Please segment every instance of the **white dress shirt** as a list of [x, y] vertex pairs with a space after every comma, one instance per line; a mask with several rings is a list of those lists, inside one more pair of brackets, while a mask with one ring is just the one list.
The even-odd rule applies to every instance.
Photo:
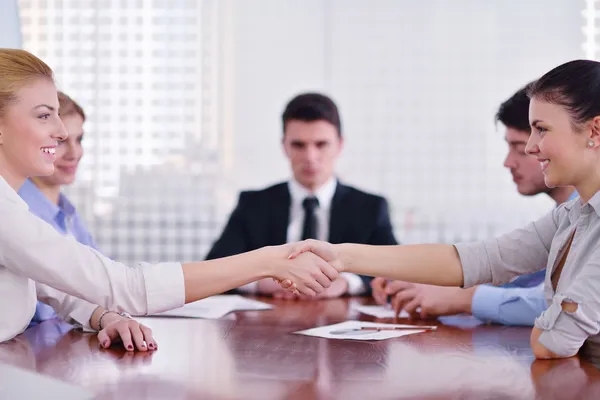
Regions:
[[107, 309], [127, 312], [133, 315], [146, 315], [184, 306], [185, 290], [182, 268], [180, 263], [140, 264], [131, 267], [109, 259], [90, 247], [80, 244], [72, 237], [62, 235], [47, 223], [30, 213], [27, 205], [1, 176], [0, 179], [0, 267], [0, 342], [9, 340], [25, 330], [34, 314], [37, 297], [51, 305], [62, 318], [75, 321], [89, 329], [89, 319], [97, 304]]
[[[318, 199], [319, 205], [315, 210], [317, 225], [317, 240], [327, 241], [329, 237], [329, 228], [331, 209], [331, 203], [337, 187], [337, 180], [333, 177], [322, 186], [314, 192], [312, 192], [293, 179], [288, 182], [288, 186], [291, 201], [287, 234], [287, 243], [296, 242], [302, 240], [302, 235], [305, 213], [303, 202], [305, 198], [313, 196]], [[341, 275], [348, 281], [348, 293], [351, 295], [360, 295], [366, 292], [363, 281], [358, 275], [351, 273], [342, 273]], [[257, 282], [253, 282], [240, 288], [242, 290], [246, 292], [257, 292]]]

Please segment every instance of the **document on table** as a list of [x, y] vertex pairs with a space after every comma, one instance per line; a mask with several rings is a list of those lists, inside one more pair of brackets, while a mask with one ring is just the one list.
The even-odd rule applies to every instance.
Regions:
[[[388, 306], [371, 305], [367, 305], [353, 304], [352, 308], [364, 314], [373, 316], [377, 318], [392, 318], [396, 317], [395, 312], [392, 308]], [[398, 318], [408, 318], [409, 314], [405, 310], [401, 310], [400, 315], [399, 313]]]
[[152, 315], [156, 316], [183, 317], [192, 318], [219, 319], [232, 312], [237, 311], [256, 311], [273, 309], [272, 305], [262, 302], [245, 298], [239, 295], [216, 295], [191, 303], [186, 304], [183, 307]]
[[4, 364], [0, 364], [0, 399], [41, 399], [82, 400], [93, 399], [95, 395], [87, 390], [61, 381], [53, 378], [9, 365]]
[[[425, 326], [377, 323], [362, 321], [346, 321], [337, 324], [313, 328], [306, 330], [294, 332], [296, 334], [334, 339], [367, 340], [382, 340], [399, 337], [412, 334], [421, 333], [431, 330], [435, 330], [437, 326]], [[392, 328], [404, 328], [397, 330], [392, 330]], [[375, 330], [379, 328], [383, 330]]]

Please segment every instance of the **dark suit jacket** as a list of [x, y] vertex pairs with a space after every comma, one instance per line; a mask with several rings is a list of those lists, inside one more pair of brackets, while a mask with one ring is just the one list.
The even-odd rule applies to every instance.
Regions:
[[[265, 246], [286, 244], [287, 240], [287, 233], [291, 200], [287, 183], [281, 183], [262, 190], [241, 192], [237, 205], [230, 217], [225, 229], [208, 254], [206, 259], [216, 259], [258, 249]], [[378, 245], [392, 245], [397, 244], [390, 221], [387, 202], [385, 198], [364, 192], [338, 182], [332, 201], [330, 215], [329, 236], [328, 241], [332, 243], [352, 243]], [[369, 293], [371, 277], [361, 276]]]

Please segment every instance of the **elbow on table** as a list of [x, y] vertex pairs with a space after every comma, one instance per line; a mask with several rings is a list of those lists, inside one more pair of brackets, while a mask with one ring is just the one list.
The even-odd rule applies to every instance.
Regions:
[[538, 341], [536, 340], [531, 343], [531, 345], [533, 354], [536, 359], [546, 360], [547, 359], [559, 359], [572, 357], [577, 354], [577, 350], [568, 350], [564, 351], [559, 354], [553, 352], [549, 350]]

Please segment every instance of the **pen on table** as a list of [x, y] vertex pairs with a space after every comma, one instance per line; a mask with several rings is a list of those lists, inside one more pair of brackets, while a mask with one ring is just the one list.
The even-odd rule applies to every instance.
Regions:
[[406, 330], [434, 330], [438, 327], [434, 326], [410, 326], [408, 327], [360, 327], [360, 330], [365, 331], [385, 331]]

